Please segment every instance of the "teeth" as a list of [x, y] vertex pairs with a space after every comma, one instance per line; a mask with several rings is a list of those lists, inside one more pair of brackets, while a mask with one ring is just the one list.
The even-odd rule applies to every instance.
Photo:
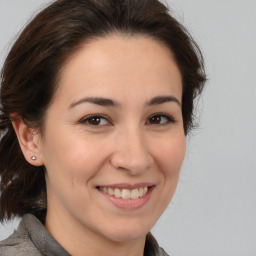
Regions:
[[121, 190], [117, 188], [115, 188], [114, 191], [114, 196], [118, 198], [121, 198], [122, 196]]
[[113, 188], [100, 187], [99, 189], [105, 193], [118, 198], [127, 199], [138, 199], [139, 197], [143, 197], [148, 191], [148, 187], [142, 187], [130, 190], [129, 189], [125, 189]]
[[108, 188], [107, 194], [108, 192], [108, 194], [113, 196], [114, 194], [114, 190], [112, 188]]
[[133, 189], [131, 192], [131, 199], [136, 199], [140, 196], [139, 195], [138, 189]]
[[130, 194], [131, 194], [130, 190], [126, 189], [122, 189], [122, 198], [125, 199], [130, 199]]
[[139, 188], [139, 196], [142, 197], [144, 193], [144, 188]]

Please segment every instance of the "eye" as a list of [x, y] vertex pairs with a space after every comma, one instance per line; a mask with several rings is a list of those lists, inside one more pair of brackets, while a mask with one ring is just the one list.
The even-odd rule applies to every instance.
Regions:
[[109, 120], [105, 117], [101, 115], [91, 115], [86, 117], [79, 121], [81, 122], [79, 123], [86, 124], [93, 126], [106, 126], [111, 124]]
[[151, 116], [150, 117], [147, 121], [146, 124], [161, 125], [163, 125], [167, 124], [171, 122], [173, 123], [174, 121], [174, 119], [168, 115], [164, 114], [155, 114]]

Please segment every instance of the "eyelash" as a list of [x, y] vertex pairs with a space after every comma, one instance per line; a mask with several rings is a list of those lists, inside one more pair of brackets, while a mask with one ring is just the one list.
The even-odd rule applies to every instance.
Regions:
[[165, 118], [167, 121], [163, 124], [160, 123], [156, 124], [150, 123], [153, 125], [165, 125], [169, 123], [173, 123], [175, 122], [174, 118], [169, 115], [161, 113], [156, 113], [158, 114], [154, 114], [149, 117], [146, 123], [150, 122], [150, 119], [155, 118]]
[[[111, 121], [104, 115], [100, 114], [94, 114], [85, 117], [79, 121], [79, 123], [84, 124], [85, 124], [96, 127], [105, 126], [109, 126], [113, 125]], [[169, 115], [161, 113], [157, 113], [152, 115], [147, 119], [146, 124], [147, 125], [161, 125], [161, 126], [165, 125], [169, 123], [173, 123], [175, 122], [174, 118]], [[159, 121], [160, 118], [160, 123], [151, 123], [150, 120], [152, 121], [154, 117], [158, 119], [155, 121]], [[100, 123], [102, 120], [106, 120], [107, 124], [100, 125]], [[161, 119], [164, 118], [167, 120], [163, 123], [161, 123]], [[89, 122], [97, 122], [93, 124]]]
[[84, 124], [85, 124], [97, 127], [97, 126], [101, 127], [99, 126], [106, 126], [106, 125], [102, 125], [92, 124], [89, 122], [94, 120], [92, 119], [102, 120], [102, 119], [106, 120], [108, 124], [107, 123], [108, 127], [110, 125], [112, 125], [111, 121], [109, 121], [109, 119], [103, 115], [101, 114], [92, 114], [94, 115], [90, 115], [83, 118], [79, 121], [79, 123]]

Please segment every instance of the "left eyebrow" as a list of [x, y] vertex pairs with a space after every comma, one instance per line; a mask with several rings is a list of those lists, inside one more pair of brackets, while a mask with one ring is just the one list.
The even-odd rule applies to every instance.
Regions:
[[145, 105], [149, 106], [163, 104], [169, 102], [173, 102], [177, 103], [180, 107], [181, 105], [180, 101], [175, 97], [173, 96], [157, 96], [153, 98]]

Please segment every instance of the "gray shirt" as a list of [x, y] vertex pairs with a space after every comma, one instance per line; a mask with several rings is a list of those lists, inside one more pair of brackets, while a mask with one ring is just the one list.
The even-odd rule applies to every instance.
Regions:
[[[0, 256], [71, 256], [67, 251], [58, 244], [50, 234], [44, 227], [42, 223], [34, 216], [30, 214], [26, 214], [22, 219], [19, 225], [17, 230], [9, 237], [5, 240], [0, 243]], [[156, 253], [151, 255], [158, 256], [169, 256], [161, 247], [156, 248]]]

